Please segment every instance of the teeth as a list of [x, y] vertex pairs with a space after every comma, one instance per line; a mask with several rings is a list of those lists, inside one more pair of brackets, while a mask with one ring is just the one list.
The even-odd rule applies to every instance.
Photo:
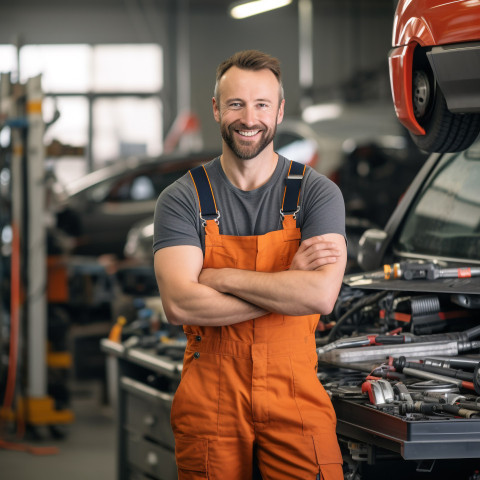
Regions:
[[260, 130], [257, 130], [253, 131], [238, 131], [238, 132], [240, 135], [250, 137], [256, 135], [259, 131]]

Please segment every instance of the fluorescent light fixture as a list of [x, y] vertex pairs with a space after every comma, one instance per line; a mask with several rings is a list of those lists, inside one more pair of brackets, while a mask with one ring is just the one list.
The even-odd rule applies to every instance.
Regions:
[[154, 232], [154, 225], [155, 224], [151, 223], [141, 229], [143, 235], [146, 237], [153, 236]]
[[241, 19], [245, 18], [289, 5], [293, 0], [257, 0], [255, 1], [244, 2], [232, 4], [230, 7], [230, 14], [233, 18], [237, 19]]
[[330, 119], [338, 118], [342, 114], [343, 110], [342, 106], [338, 104], [333, 103], [331, 104], [325, 104], [313, 105], [308, 107], [303, 111], [302, 116], [303, 120], [307, 123], [313, 123]]

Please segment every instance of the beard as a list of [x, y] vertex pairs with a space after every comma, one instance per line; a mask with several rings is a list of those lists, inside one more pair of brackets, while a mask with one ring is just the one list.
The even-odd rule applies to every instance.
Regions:
[[[221, 126], [221, 134], [224, 141], [237, 157], [243, 160], [248, 160], [254, 158], [262, 152], [273, 140], [277, 129], [277, 125], [272, 129], [265, 130], [263, 127], [245, 128], [241, 124], [238, 123], [227, 126], [223, 124]], [[245, 140], [239, 139], [237, 135], [234, 134], [235, 130], [260, 130], [261, 136], [259, 140], [255, 141], [249, 140], [247, 136]]]

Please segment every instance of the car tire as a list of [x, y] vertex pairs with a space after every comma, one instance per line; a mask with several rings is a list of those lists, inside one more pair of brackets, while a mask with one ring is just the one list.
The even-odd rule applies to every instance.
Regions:
[[480, 132], [480, 114], [474, 113], [452, 113], [448, 109], [444, 95], [430, 72], [422, 70], [416, 70], [413, 74], [413, 104], [415, 116], [418, 122], [425, 129], [425, 135], [418, 135], [410, 133], [414, 143], [422, 150], [432, 153], [458, 152], [467, 149], [475, 140]]

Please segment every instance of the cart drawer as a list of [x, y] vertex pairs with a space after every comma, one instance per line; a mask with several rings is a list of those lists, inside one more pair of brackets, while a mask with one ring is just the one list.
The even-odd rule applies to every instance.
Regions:
[[140, 471], [151, 476], [159, 480], [177, 480], [177, 472], [174, 452], [167, 449], [159, 445], [149, 441], [135, 434], [127, 433], [127, 455], [128, 463]]
[[170, 412], [173, 395], [169, 393], [163, 392], [137, 381], [127, 377], [121, 377], [121, 388], [125, 391], [126, 415], [125, 426], [131, 431], [138, 432], [140, 435], [149, 437], [168, 447], [174, 451], [174, 439], [172, 430], [170, 424]]

